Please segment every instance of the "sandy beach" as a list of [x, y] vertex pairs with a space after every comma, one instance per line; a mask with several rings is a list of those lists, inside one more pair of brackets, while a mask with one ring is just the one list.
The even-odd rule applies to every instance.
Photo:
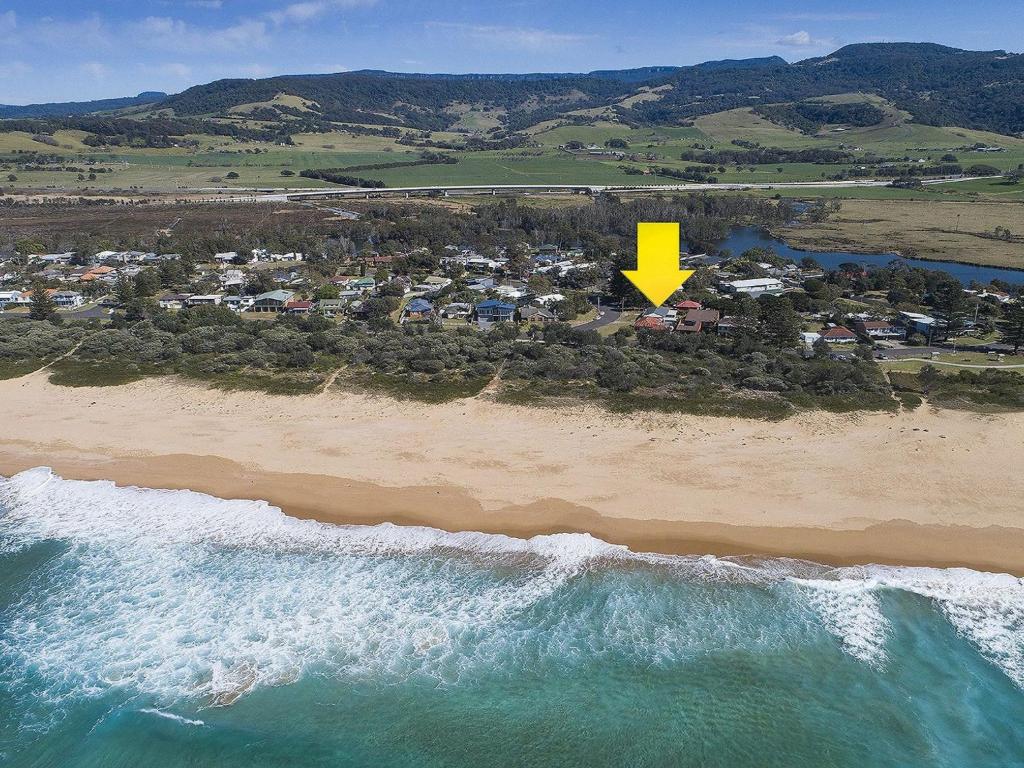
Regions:
[[524, 536], [556, 532], [584, 532], [643, 551], [801, 557], [834, 564], [877, 563], [968, 567], [1024, 574], [1024, 415], [989, 416], [924, 408], [909, 414], [804, 414], [780, 423], [724, 418], [653, 415], [616, 416], [595, 408], [537, 409], [502, 405], [480, 398], [433, 406], [337, 392], [316, 396], [292, 397], [214, 390], [168, 378], [103, 389], [56, 387], [38, 373], [0, 382], [4, 427], [0, 441], [0, 475], [46, 464], [66, 478], [99, 479], [154, 488], [188, 488], [226, 498], [266, 499], [292, 515], [336, 523], [372, 524], [384, 521]]

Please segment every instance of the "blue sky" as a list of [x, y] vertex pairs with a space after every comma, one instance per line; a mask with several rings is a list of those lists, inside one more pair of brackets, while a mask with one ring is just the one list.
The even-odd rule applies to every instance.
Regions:
[[678, 0], [475, 0], [97, 0], [88, 3], [53, 0], [0, 0], [0, 103], [78, 100], [131, 95], [143, 90], [175, 91], [222, 77], [260, 77], [285, 73], [335, 72], [363, 68], [439, 72], [581, 71], [661, 64], [690, 64], [711, 59], [779, 55], [791, 61], [819, 55], [851, 42], [907, 40], [937, 42], [962, 48], [1021, 50], [1024, 46], [1024, 4], [1016, 0], [977, 0], [967, 3], [944, 0], [829, 0], [825, 2], [752, 0], [713, 2]]

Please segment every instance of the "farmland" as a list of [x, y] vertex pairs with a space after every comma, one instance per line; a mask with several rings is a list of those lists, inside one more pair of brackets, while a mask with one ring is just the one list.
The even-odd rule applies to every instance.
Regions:
[[[164, 148], [96, 148], [83, 144], [83, 131], [57, 131], [53, 137], [58, 146], [48, 147], [22, 132], [0, 133], [0, 182], [9, 191], [25, 189], [107, 192], [118, 190], [169, 192], [195, 189], [256, 187], [271, 189], [331, 187], [330, 183], [297, 175], [302, 169], [336, 169], [406, 162], [410, 165], [357, 172], [390, 186], [505, 183], [659, 184], [678, 183], [678, 179], [649, 173], [651, 166], [680, 172], [695, 163], [679, 159], [682, 152], [707, 149], [733, 151], [737, 141], [786, 150], [831, 149], [918, 162], [938, 162], [944, 155], [955, 154], [960, 165], [986, 164], [1006, 171], [1024, 163], [1024, 140], [981, 131], [917, 125], [876, 97], [849, 95], [884, 105], [887, 117], [880, 125], [808, 135], [769, 121], [745, 107], [700, 117], [692, 125], [634, 127], [597, 116], [584, 125], [568, 124], [563, 120], [541, 122], [524, 131], [529, 143], [518, 148], [485, 151], [445, 150], [459, 162], [448, 164], [412, 165], [423, 151], [381, 135], [365, 135], [360, 129], [294, 134], [291, 146], [204, 134], [184, 136], [179, 146]], [[721, 182], [742, 184], [815, 181], [852, 169], [854, 165], [785, 162], [754, 165], [729, 164], [708, 169]], [[830, 190], [821, 194], [860, 197], [892, 197], [1024, 199], [1024, 185], [1000, 185], [984, 180], [953, 187], [918, 190]], [[27, 152], [60, 154], [73, 171], [56, 170], [57, 163], [39, 163], [39, 168], [24, 168]], [[620, 140], [624, 157], [590, 151], [566, 151], [566, 144], [604, 149], [611, 140]], [[459, 145], [468, 133], [439, 131], [428, 134], [433, 142]], [[258, 122], [236, 114], [230, 120], [248, 127], [260, 127]], [[1002, 152], [968, 151], [975, 145], [1002, 147]], [[97, 166], [107, 170], [92, 180], [87, 173]]]

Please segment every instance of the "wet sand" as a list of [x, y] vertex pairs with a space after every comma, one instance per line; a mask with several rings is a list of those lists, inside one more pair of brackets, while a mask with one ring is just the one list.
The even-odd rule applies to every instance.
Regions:
[[295, 516], [348, 524], [396, 523], [527, 536], [557, 532], [586, 532], [635, 550], [670, 553], [790, 556], [837, 564], [874, 563], [970, 567], [1024, 574], [1024, 415], [990, 416], [924, 409], [908, 414], [806, 414], [778, 423], [738, 419], [656, 415], [614, 416], [592, 408], [551, 410], [499, 405], [482, 398], [440, 405], [401, 403], [389, 399], [331, 392], [321, 396], [289, 397], [212, 390], [165, 378], [111, 388], [67, 388], [50, 385], [42, 373], [0, 382], [4, 429], [0, 431], [0, 475], [46, 464], [65, 477], [158, 488], [187, 488], [226, 498], [265, 499]]

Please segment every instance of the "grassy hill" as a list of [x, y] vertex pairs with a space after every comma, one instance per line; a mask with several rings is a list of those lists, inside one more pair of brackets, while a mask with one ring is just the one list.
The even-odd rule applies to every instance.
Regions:
[[[986, 166], [1012, 172], [1024, 163], [1024, 97], [1024, 57], [1000, 52], [972, 52], [926, 44], [850, 45], [826, 57], [790, 64], [779, 58], [716, 61], [690, 67], [659, 67], [580, 74], [449, 75], [364, 72], [215, 81], [166, 98], [108, 112], [0, 120], [0, 183], [8, 189], [123, 190], [134, 188], [162, 191], [201, 187], [318, 187], [331, 182], [299, 176], [300, 172], [330, 170], [337, 178], [359, 178], [389, 186], [452, 183], [552, 182], [607, 184], [668, 184], [698, 177], [733, 183], [767, 183], [896, 174], [920, 175], [931, 168]], [[1019, 200], [1024, 186], [992, 180], [921, 190], [872, 190], [864, 196], [993, 196]]]

